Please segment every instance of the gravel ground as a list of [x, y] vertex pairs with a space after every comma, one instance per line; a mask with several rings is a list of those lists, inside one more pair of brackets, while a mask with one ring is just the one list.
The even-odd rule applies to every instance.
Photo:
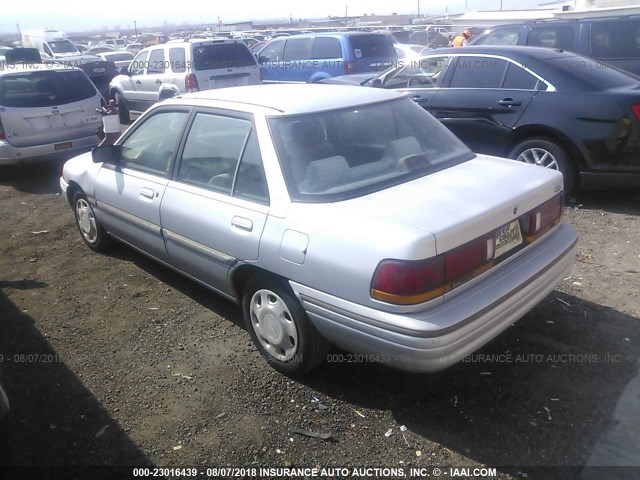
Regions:
[[[81, 241], [68, 206], [58, 192], [58, 166], [25, 167], [13, 180], [0, 181], [0, 378], [12, 402], [10, 449], [1, 452], [9, 464], [38, 466], [101, 465], [284, 467], [318, 466], [439, 467], [489, 465], [497, 468], [497, 478], [548, 478], [534, 466], [640, 465], [639, 444], [638, 362], [640, 357], [640, 196], [637, 192], [582, 194], [570, 199], [564, 218], [580, 232], [579, 254], [572, 274], [533, 311], [468, 360], [436, 375], [415, 375], [368, 363], [327, 363], [302, 379], [290, 379], [272, 370], [258, 355], [242, 325], [240, 308], [121, 245], [107, 255], [93, 254]], [[586, 472], [569, 468], [555, 471], [552, 478], [577, 478]], [[294, 433], [297, 428], [331, 436], [327, 441]]]

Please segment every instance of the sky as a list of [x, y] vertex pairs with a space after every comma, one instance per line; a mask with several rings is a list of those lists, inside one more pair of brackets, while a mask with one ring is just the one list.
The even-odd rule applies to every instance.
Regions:
[[[22, 30], [45, 27], [50, 27], [69, 32], [93, 30], [108, 27], [133, 28], [134, 19], [139, 28], [161, 26], [164, 20], [178, 25], [184, 22], [217, 24], [219, 16], [222, 22], [290, 18], [319, 18], [331, 16], [344, 16], [346, 5], [349, 16], [366, 14], [417, 14], [419, 2], [421, 14], [445, 14], [445, 7], [449, 13], [462, 13], [467, 5], [467, 10], [490, 10], [499, 9], [501, 0], [451, 0], [447, 1], [387, 0], [319, 0], [315, 1], [287, 0], [239, 0], [227, 2], [218, 2], [210, 0], [190, 0], [183, 4], [189, 6], [180, 12], [175, 3], [141, 0], [66, 0], [59, 2], [48, 0], [4, 0], [0, 20], [0, 33], [17, 32], [17, 23]], [[538, 6], [538, 0], [502, 0], [503, 9], [522, 9]], [[171, 14], [161, 12], [171, 10]]]

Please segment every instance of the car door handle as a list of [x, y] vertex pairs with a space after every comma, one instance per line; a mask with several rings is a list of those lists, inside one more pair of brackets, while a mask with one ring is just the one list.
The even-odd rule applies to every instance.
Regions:
[[154, 82], [159, 85], [163, 82], [159, 79], [158, 79]]
[[253, 228], [253, 222], [249, 219], [243, 217], [235, 216], [234, 216], [231, 221], [231, 225], [239, 229], [246, 231], [251, 232]]
[[499, 101], [498, 102], [499, 105], [510, 107], [513, 106], [520, 106], [523, 104], [519, 101], [514, 101], [514, 100], [510, 98], [506, 98]]
[[141, 81], [140, 80], [136, 80], [136, 82], [134, 82], [138, 85], [141, 85]]
[[424, 98], [418, 95], [411, 97], [411, 99], [415, 102], [420, 102], [425, 100]]
[[149, 188], [143, 187], [140, 192], [140, 196], [149, 199], [153, 199], [155, 194], [154, 190], [153, 190]]

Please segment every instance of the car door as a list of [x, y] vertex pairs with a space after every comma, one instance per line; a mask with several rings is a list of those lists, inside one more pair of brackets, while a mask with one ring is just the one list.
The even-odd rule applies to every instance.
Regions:
[[313, 41], [313, 37], [305, 37], [303, 38], [292, 38], [286, 39], [283, 54], [283, 66], [280, 75], [280, 81], [295, 83], [306, 83], [314, 72], [314, 66], [319, 66], [321, 62], [315, 62], [310, 60]]
[[249, 115], [234, 115], [215, 111], [203, 110], [197, 112], [184, 141], [174, 179], [169, 182], [160, 208], [163, 235], [171, 264], [183, 272], [224, 294], [233, 295], [232, 287], [227, 283], [229, 268], [239, 261], [253, 261], [258, 258], [259, 244], [268, 213], [269, 195], [256, 135]]
[[130, 110], [143, 110], [142, 105], [142, 90], [141, 92], [142, 83], [140, 79], [144, 76], [145, 71], [148, 64], [149, 52], [148, 50], [144, 51], [141, 51], [132, 61], [128, 68], [128, 73], [127, 77], [122, 76], [121, 86], [123, 90], [123, 94], [128, 104]]
[[442, 83], [447, 67], [450, 62], [452, 57], [446, 56], [436, 56], [410, 61], [405, 61], [404, 66], [400, 67], [397, 71], [385, 77], [382, 86], [386, 88], [396, 89], [402, 93], [404, 93], [425, 109], [429, 108], [437, 89]]
[[146, 73], [140, 76], [138, 80], [140, 82], [139, 86], [140, 98], [142, 103], [141, 110], [145, 110], [158, 101], [160, 88], [164, 81], [166, 68], [169, 64], [165, 60], [164, 47], [159, 47], [150, 51]]
[[96, 214], [109, 232], [126, 242], [161, 260], [166, 260], [167, 256], [164, 240], [161, 234], [160, 207], [170, 176], [172, 162], [189, 115], [189, 109], [160, 109], [135, 126], [119, 144], [121, 151], [120, 159], [114, 164], [103, 164], [98, 174], [95, 187], [96, 207]]
[[280, 81], [281, 77], [281, 72], [283, 65], [283, 57], [284, 39], [277, 39], [270, 42], [260, 50], [258, 57], [258, 61], [262, 68], [263, 78], [263, 83], [276, 83]]
[[538, 80], [521, 67], [503, 58], [475, 55], [459, 55], [447, 74], [443, 86], [435, 94], [428, 110], [473, 150], [477, 152], [498, 155], [504, 155], [506, 137], [516, 125], [537, 91]]

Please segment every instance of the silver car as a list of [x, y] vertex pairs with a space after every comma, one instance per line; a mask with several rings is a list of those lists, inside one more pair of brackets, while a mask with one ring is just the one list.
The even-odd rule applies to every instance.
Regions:
[[258, 350], [274, 368], [289, 374], [303, 373], [326, 359], [331, 343], [357, 355], [363, 361], [377, 361], [405, 370], [429, 372], [446, 368], [485, 344], [535, 306], [566, 277], [574, 262], [577, 233], [562, 221], [562, 177], [559, 172], [500, 158], [474, 154], [439, 122], [408, 98], [394, 91], [341, 86], [300, 84], [241, 87], [200, 92], [162, 102], [145, 113], [114, 146], [102, 146], [65, 163], [60, 185], [74, 212], [80, 234], [91, 250], [102, 251], [114, 237], [242, 306], [247, 328]]
[[101, 105], [102, 97], [83, 71], [78, 68], [63, 65], [41, 64], [30, 65], [12, 64], [0, 70], [0, 166], [13, 165], [30, 161], [40, 161], [62, 156], [69, 157], [89, 150], [100, 141], [95, 131], [101, 124], [101, 117], [96, 111]]

